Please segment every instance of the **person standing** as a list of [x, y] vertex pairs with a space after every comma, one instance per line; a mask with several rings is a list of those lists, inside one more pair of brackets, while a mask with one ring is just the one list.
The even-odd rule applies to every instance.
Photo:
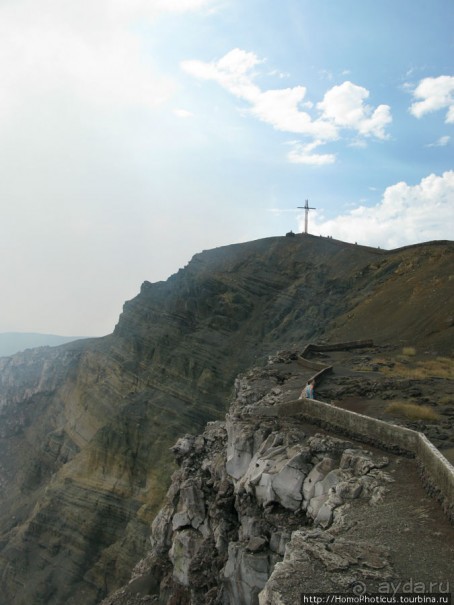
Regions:
[[307, 398], [308, 399], [315, 399], [315, 390], [314, 392], [315, 384], [315, 380], [311, 379], [313, 380], [310, 380], [302, 391], [300, 395], [299, 399]]
[[305, 388], [305, 397], [309, 399], [315, 399], [315, 382], [312, 378], [307, 384]]

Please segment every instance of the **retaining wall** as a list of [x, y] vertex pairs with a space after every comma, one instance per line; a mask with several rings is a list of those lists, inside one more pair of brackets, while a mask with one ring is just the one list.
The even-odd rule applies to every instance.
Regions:
[[301, 354], [301, 358], [304, 358], [306, 354], [312, 351], [317, 352], [324, 352], [335, 351], [348, 350], [357, 348], [374, 347], [373, 340], [369, 339], [364, 340], [360, 340], [335, 343], [327, 344], [321, 344], [309, 343], [305, 348]]
[[415, 457], [426, 489], [441, 502], [444, 511], [452, 523], [454, 523], [454, 468], [449, 462], [422, 433], [354, 412], [340, 408], [328, 403], [310, 399], [300, 399], [271, 406], [260, 406], [254, 409], [254, 415], [280, 417], [299, 416], [308, 422], [361, 441], [395, 453], [408, 455]]
[[[306, 421], [393, 452], [415, 456], [423, 483], [427, 490], [441, 502], [443, 509], [450, 521], [454, 524], [454, 468], [425, 435], [419, 432], [341, 408], [317, 400], [304, 398], [271, 406], [260, 406], [254, 409], [254, 414], [266, 416], [285, 417], [296, 415], [303, 417]], [[307, 345], [298, 359], [300, 365], [318, 371], [310, 378], [317, 382], [327, 373], [333, 371], [332, 367], [308, 359], [304, 356], [310, 352], [335, 351], [374, 346], [372, 340], [353, 341], [319, 345], [311, 343]]]

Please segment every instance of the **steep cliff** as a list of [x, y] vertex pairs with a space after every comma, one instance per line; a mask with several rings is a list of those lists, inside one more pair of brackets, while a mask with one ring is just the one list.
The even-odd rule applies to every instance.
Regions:
[[443, 515], [440, 506], [424, 492], [414, 460], [337, 436], [328, 430], [322, 430], [300, 415], [264, 414], [294, 399], [308, 378], [308, 370], [298, 365], [296, 352], [284, 351], [268, 360], [266, 366], [253, 368], [236, 380], [234, 397], [225, 421], [209, 423], [202, 435], [181, 437], [172, 449], [180, 466], [174, 475], [163, 506], [153, 522], [150, 553], [136, 566], [130, 583], [105, 599], [101, 605], [137, 605], [148, 602], [181, 605], [293, 605], [312, 593], [341, 593], [360, 596], [365, 593], [392, 593], [412, 581], [418, 592], [450, 592], [454, 584], [452, 557], [454, 546], [454, 528]]
[[0, 604], [91, 605], [128, 580], [131, 567], [146, 550], [149, 528], [165, 493], [174, 464], [168, 448], [184, 433], [198, 434], [207, 422], [223, 418], [236, 374], [278, 349], [315, 338], [370, 337], [382, 342], [399, 341], [445, 353], [452, 351], [452, 243], [440, 242], [389, 252], [308, 236], [268, 239], [203, 252], [165, 282], [143, 284], [139, 296], [126, 304], [113, 334], [104, 338], [79, 341], [56, 348], [33, 349], [0, 361], [0, 572], [1, 581]]

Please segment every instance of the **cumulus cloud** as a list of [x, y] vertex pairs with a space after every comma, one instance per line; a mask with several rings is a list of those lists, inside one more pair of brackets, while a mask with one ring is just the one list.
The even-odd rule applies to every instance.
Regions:
[[240, 49], [233, 49], [218, 61], [209, 63], [196, 60], [188, 60], [181, 63], [182, 69], [191, 75], [199, 79], [210, 80], [215, 81], [232, 94], [239, 98], [249, 101], [253, 104], [260, 94], [260, 90], [252, 81], [252, 76], [249, 72], [261, 62], [254, 53], [244, 51]]
[[340, 85], [332, 87], [325, 95], [323, 101], [318, 104], [318, 107], [321, 111], [324, 117], [339, 127], [348, 128], [355, 130], [360, 134], [366, 136], [374, 136], [380, 139], [386, 138], [385, 127], [392, 121], [390, 109], [389, 105], [380, 105], [375, 110], [370, 106], [365, 103], [370, 94], [368, 90], [349, 81], [347, 81]]
[[388, 105], [380, 105], [376, 109], [365, 103], [370, 93], [364, 88], [349, 82], [345, 82], [328, 90], [323, 99], [314, 109], [314, 104], [306, 99], [307, 89], [303, 86], [263, 90], [254, 81], [257, 74], [257, 68], [263, 61], [254, 53], [235, 48], [217, 61], [207, 62], [193, 60], [183, 61], [181, 65], [182, 69], [196, 78], [215, 81], [233, 95], [249, 104], [248, 112], [260, 120], [273, 126], [276, 130], [304, 135], [313, 138], [313, 142], [299, 147], [290, 152], [288, 157], [291, 162], [317, 165], [335, 162], [335, 156], [331, 154], [311, 154], [312, 149], [326, 142], [337, 140], [344, 129], [354, 133], [356, 137], [374, 137], [380, 139], [386, 139], [385, 127], [391, 122], [391, 113]]
[[454, 123], [454, 77], [442, 75], [438, 77], [429, 77], [421, 80], [413, 92], [413, 96], [416, 100], [410, 107], [411, 114], [417, 118], [420, 118], [426, 114], [447, 108], [446, 118], [445, 119], [446, 123]]
[[[310, 231], [316, 234], [329, 235], [342, 240], [386, 248], [393, 248], [424, 241], [440, 239], [451, 239], [454, 228], [454, 221], [452, 213], [452, 200], [454, 196], [454, 171], [447, 171], [440, 176], [432, 174], [422, 179], [420, 183], [414, 186], [401, 182], [387, 188], [379, 204], [371, 207], [359, 206], [342, 215], [330, 220], [324, 220], [319, 212], [315, 212], [311, 220]], [[303, 229], [304, 218], [301, 217], [299, 227]]]
[[310, 108], [310, 104], [303, 104], [306, 93], [306, 88], [302, 86], [297, 87], [264, 91], [259, 93], [250, 112], [262, 121], [272, 125], [277, 130], [285, 132], [297, 133], [315, 137], [319, 140], [335, 140], [338, 136], [338, 132], [335, 126], [326, 120], [320, 119], [312, 119], [311, 115], [306, 111], [301, 111], [301, 107]]
[[277, 130], [311, 135], [316, 134], [321, 138], [330, 139], [337, 137], [337, 129], [330, 124], [319, 120], [314, 121], [308, 112], [300, 110], [311, 107], [312, 103], [304, 103], [306, 88], [302, 86], [288, 88], [263, 91], [254, 83], [254, 68], [264, 62], [253, 53], [236, 48], [217, 61], [208, 63], [195, 60], [183, 61], [181, 65], [184, 71], [199, 79], [211, 80], [215, 81], [232, 94], [238, 98], [248, 102], [251, 106], [249, 112], [262, 121], [272, 125]]

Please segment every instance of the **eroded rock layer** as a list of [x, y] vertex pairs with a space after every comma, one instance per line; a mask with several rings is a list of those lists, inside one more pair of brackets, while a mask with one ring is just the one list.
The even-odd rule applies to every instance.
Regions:
[[[181, 437], [172, 449], [179, 464], [163, 506], [152, 524], [152, 550], [137, 567], [130, 583], [103, 601], [102, 605], [136, 605], [143, 603], [210, 605], [290, 605], [301, 602], [302, 595], [321, 592], [358, 594], [383, 592], [411, 577], [428, 586], [435, 576], [443, 579], [446, 588], [454, 579], [449, 559], [454, 547], [454, 529], [443, 516], [440, 507], [425, 494], [416, 472], [416, 463], [319, 430], [296, 417], [265, 418], [258, 411], [286, 400], [296, 381], [304, 384], [305, 375], [295, 362], [296, 354], [288, 352], [271, 359], [265, 368], [255, 368], [236, 380], [235, 397], [225, 421], [209, 423], [202, 435]], [[431, 543], [430, 553], [414, 553], [410, 542], [416, 537], [421, 544]], [[415, 495], [429, 520], [423, 521], [414, 501]]]
[[[271, 238], [199, 253], [186, 267], [163, 283], [143, 283], [140, 294], [126, 305], [113, 334], [100, 339], [79, 341], [55, 348], [33, 349], [0, 361], [0, 605], [92, 605], [130, 578], [130, 569], [146, 550], [150, 525], [166, 491], [174, 464], [168, 448], [181, 434], [201, 432], [206, 422], [223, 419], [235, 376], [277, 349], [319, 338], [332, 339], [372, 337], [376, 342], [399, 341], [448, 355], [452, 348], [452, 243], [441, 242], [388, 252], [310, 236]], [[286, 475], [300, 481], [299, 470], [287, 465]], [[290, 494], [282, 502], [298, 505]]]

